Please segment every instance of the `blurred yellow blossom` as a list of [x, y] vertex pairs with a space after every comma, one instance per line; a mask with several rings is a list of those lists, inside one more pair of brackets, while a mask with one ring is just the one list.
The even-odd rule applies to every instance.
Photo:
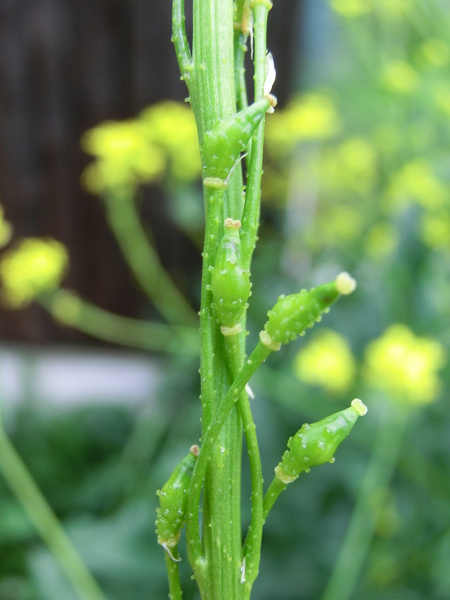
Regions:
[[370, 12], [373, 10], [371, 3], [366, 0], [331, 0], [330, 4], [332, 9], [337, 13], [342, 16], [348, 18], [352, 18], [361, 16]]
[[2, 207], [0, 205], [0, 248], [6, 245], [10, 241], [12, 234], [12, 228], [9, 222], [4, 219], [4, 212]]
[[434, 100], [438, 109], [442, 111], [446, 116], [450, 116], [450, 85], [446, 83], [441, 82], [436, 91], [434, 95]]
[[334, 192], [341, 190], [366, 194], [372, 189], [375, 183], [377, 172], [377, 156], [374, 146], [364, 138], [356, 137], [350, 137], [339, 145], [327, 148], [319, 165], [318, 178], [323, 180], [324, 186]]
[[419, 82], [419, 77], [416, 71], [409, 63], [402, 61], [395, 61], [386, 65], [381, 74], [381, 82], [390, 92], [406, 95], [410, 94], [416, 90]]
[[4, 253], [1, 259], [0, 264], [1, 296], [5, 304], [12, 308], [19, 308], [29, 303], [37, 296], [53, 290], [58, 286], [68, 266], [68, 258], [65, 246], [52, 239], [26, 238], [17, 247]]
[[297, 377], [306, 383], [319, 386], [332, 393], [346, 392], [352, 384], [355, 373], [355, 362], [349, 346], [345, 338], [330, 330], [323, 329], [314, 335], [310, 342], [299, 352], [294, 360], [293, 368]]
[[201, 167], [196, 125], [191, 106], [171, 101], [163, 101], [143, 111], [138, 119], [138, 123], [148, 141], [156, 145], [165, 155], [168, 162], [170, 176], [177, 181], [191, 181], [200, 177]]
[[436, 208], [447, 204], [448, 200], [448, 186], [436, 176], [430, 163], [425, 159], [415, 159], [407, 163], [398, 171], [393, 176], [389, 185], [387, 195], [389, 200], [393, 200], [396, 204], [401, 206], [409, 202], [415, 202], [427, 209], [432, 208]]
[[421, 53], [428, 63], [438, 67], [444, 66], [448, 64], [450, 60], [450, 47], [448, 43], [441, 39], [437, 38], [433, 38], [425, 41], [420, 48]]
[[450, 212], [443, 209], [435, 212], [429, 212], [422, 215], [421, 224], [421, 237], [425, 244], [431, 248], [436, 249], [450, 249]]
[[139, 183], [150, 182], [157, 178], [164, 170], [165, 162], [160, 150], [146, 139], [142, 130], [134, 121], [111, 121], [100, 124], [83, 135], [81, 143], [84, 150], [98, 159], [86, 168], [83, 175], [83, 182], [92, 193], [99, 193], [119, 187], [132, 187]]
[[366, 249], [370, 257], [374, 259], [384, 259], [390, 255], [397, 247], [399, 238], [397, 230], [391, 223], [385, 222], [379, 222], [374, 224], [365, 237], [365, 243]]
[[445, 364], [445, 352], [443, 346], [435, 339], [418, 337], [404, 325], [397, 324], [388, 328], [381, 337], [370, 343], [366, 350], [363, 370], [364, 376], [368, 384], [385, 393], [394, 400], [408, 404], [417, 405], [426, 404], [435, 400], [440, 391], [440, 382], [437, 372]]
[[374, 7], [378, 12], [379, 15], [384, 18], [390, 20], [397, 20], [407, 16], [408, 12], [412, 7], [412, 0], [368, 0]]
[[277, 110], [266, 123], [266, 138], [267, 148], [275, 154], [282, 152], [288, 153], [298, 143], [304, 141], [321, 140], [333, 137], [339, 130], [341, 126], [340, 118], [333, 100], [329, 96], [319, 93], [307, 93], [292, 100], [284, 110]]

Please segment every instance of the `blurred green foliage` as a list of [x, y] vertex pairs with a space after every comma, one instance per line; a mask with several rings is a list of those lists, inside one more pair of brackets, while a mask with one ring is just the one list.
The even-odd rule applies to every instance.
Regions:
[[[368, 551], [351, 597], [369, 600], [447, 600], [450, 596], [449, 558], [450, 554], [450, 419], [447, 394], [450, 384], [447, 349], [450, 341], [450, 165], [449, 161], [450, 117], [450, 10], [445, 0], [329, 0], [342, 43], [328, 78], [306, 88], [268, 118], [261, 233], [252, 274], [249, 326], [255, 337], [278, 293], [288, 293], [332, 278], [343, 268], [355, 274], [359, 289], [344, 303], [338, 303], [322, 324], [298, 344], [278, 352], [253, 380], [254, 408], [266, 481], [270, 481], [287, 439], [306, 420], [317, 420], [347, 405], [350, 397], [361, 396], [370, 413], [338, 453], [336, 464], [313, 470], [282, 496], [266, 524], [260, 574], [254, 589], [255, 600], [319, 600], [335, 564], [380, 433], [389, 432], [369, 500], [360, 508], [367, 524]], [[161, 552], [154, 535], [155, 491], [197, 437], [199, 409], [195, 356], [166, 360], [167, 380], [151, 407], [138, 414], [127, 408], [92, 408], [61, 415], [26, 408], [17, 415], [9, 430], [21, 454], [111, 600], [167, 597]], [[200, 170], [192, 117], [187, 107], [172, 103], [149, 108], [131, 122], [105, 124], [86, 134], [82, 145], [97, 158], [84, 175], [84, 183], [97, 194], [115, 186], [162, 185], [168, 192], [176, 223], [196, 240], [201, 230], [202, 208], [196, 180]], [[5, 600], [70, 600], [70, 592], [13, 498], [0, 481], [0, 599]], [[188, 598], [195, 598], [195, 584], [189, 585], [185, 559], [181, 567]], [[246, 504], [250, 487], [245, 479], [243, 499]]]

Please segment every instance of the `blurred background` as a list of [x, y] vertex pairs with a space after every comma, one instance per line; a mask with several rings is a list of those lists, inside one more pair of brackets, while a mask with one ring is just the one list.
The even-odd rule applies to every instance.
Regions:
[[[266, 152], [260, 237], [252, 270], [253, 290], [249, 312], [249, 349], [277, 296], [333, 279], [339, 271], [348, 270], [359, 282], [355, 294], [338, 303], [306, 337], [273, 356], [252, 380], [254, 416], [260, 440], [265, 480], [269, 481], [290, 437], [301, 425], [346, 407], [354, 396], [361, 397], [370, 409], [337, 453], [336, 463], [312, 470], [282, 495], [266, 523], [260, 574], [254, 589], [254, 600], [350, 600], [447, 600], [450, 596], [450, 519], [448, 373], [450, 273], [450, 8], [446, 0], [293, 0], [275, 3], [269, 17], [269, 43], [276, 64], [278, 108], [266, 120]], [[158, 489], [199, 434], [197, 310], [199, 299], [203, 213], [195, 131], [170, 40], [170, 4], [149, 0], [33, 0], [0, 0], [0, 404], [2, 428], [0, 450], [9, 438], [110, 600], [168, 597], [163, 555], [153, 532]], [[55, 600], [76, 598], [9, 485], [7, 454], [0, 451], [0, 600]], [[187, 598], [198, 598], [186, 559], [180, 564]], [[243, 525], [249, 521], [249, 476], [244, 465]]]

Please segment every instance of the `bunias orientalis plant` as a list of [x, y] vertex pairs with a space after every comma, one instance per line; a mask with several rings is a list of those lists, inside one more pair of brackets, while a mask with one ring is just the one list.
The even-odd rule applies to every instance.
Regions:
[[[192, 53], [186, 36], [183, 0], [173, 0], [173, 40], [182, 77], [189, 89], [189, 99], [196, 119], [202, 166], [202, 176], [205, 206], [205, 230], [200, 311], [202, 428], [201, 445], [195, 459], [189, 455], [183, 459], [159, 494], [161, 503], [156, 522], [159, 542], [165, 548], [171, 599], [182, 596], [177, 564], [179, 559], [177, 543], [185, 519], [188, 557], [203, 600], [248, 599], [258, 573], [263, 524], [279, 493], [302, 472], [332, 459], [337, 446], [348, 435], [356, 420], [368, 410], [360, 400], [354, 400], [349, 408], [310, 426], [305, 425], [289, 441], [287, 451], [275, 471], [275, 478], [264, 497], [259, 447], [248, 397], [248, 382], [257, 369], [269, 355], [304, 334], [340, 296], [354, 291], [355, 281], [343, 272], [333, 282], [279, 298], [269, 314], [254, 351], [246, 358], [246, 312], [251, 291], [250, 269], [259, 224], [265, 114], [273, 112], [277, 100], [270, 92], [275, 79], [275, 66], [266, 46], [267, 19], [271, 6], [270, 0], [194, 0]], [[251, 522], [242, 545], [240, 488], [243, 434], [246, 439], [251, 475]], [[254, 100], [248, 104], [244, 74], [244, 57], [250, 37], [254, 67]]]

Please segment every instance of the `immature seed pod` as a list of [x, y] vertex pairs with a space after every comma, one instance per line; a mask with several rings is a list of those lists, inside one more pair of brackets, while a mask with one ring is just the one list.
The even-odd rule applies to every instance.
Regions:
[[273, 96], [268, 95], [252, 104], [238, 113], [217, 123], [213, 129], [205, 133], [201, 149], [204, 167], [204, 178], [213, 179], [227, 180], [240, 155], [247, 147], [250, 139], [269, 108], [277, 103]]
[[309, 472], [310, 468], [328, 462], [334, 462], [334, 454], [338, 446], [348, 435], [359, 417], [367, 414], [367, 408], [360, 399], [354, 399], [350, 407], [313, 424], [304, 424], [300, 430], [288, 441], [288, 448], [285, 452], [281, 461], [275, 469], [276, 476], [282, 483], [287, 484], [295, 480], [303, 471]]
[[274, 307], [268, 313], [269, 318], [260, 334], [260, 338], [262, 343], [273, 350], [278, 350], [280, 346], [294, 340], [321, 319], [321, 315], [328, 310], [329, 306], [342, 294], [350, 294], [357, 286], [353, 278], [346, 273], [341, 273], [334, 282], [321, 285], [308, 291], [303, 289], [298, 293], [280, 297]]
[[157, 491], [160, 501], [160, 505], [157, 509], [156, 527], [157, 541], [170, 553], [169, 549], [176, 546], [181, 535], [181, 531], [185, 521], [189, 488], [192, 475], [199, 449], [196, 444], [190, 448], [189, 454], [182, 459], [180, 463], [176, 466], [170, 477], [161, 489]]
[[225, 230], [217, 251], [215, 264], [211, 280], [211, 290], [213, 297], [213, 306], [224, 335], [232, 335], [240, 332], [239, 321], [246, 309], [251, 287], [249, 271], [242, 268], [241, 263], [239, 228], [241, 224], [239, 220], [225, 219]]

